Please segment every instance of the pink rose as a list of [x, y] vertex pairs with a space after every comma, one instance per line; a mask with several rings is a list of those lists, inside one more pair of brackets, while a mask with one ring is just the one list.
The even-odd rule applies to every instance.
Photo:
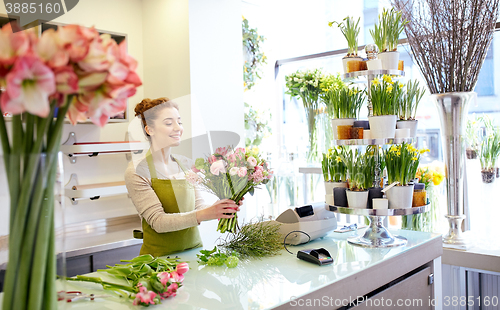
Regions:
[[225, 168], [225, 164], [223, 160], [216, 160], [210, 167], [210, 172], [214, 175], [219, 175], [219, 173], [224, 173], [226, 172]]
[[237, 167], [233, 167], [229, 170], [229, 174], [232, 176], [233, 176], [237, 174], [238, 174], [239, 170], [239, 168]]
[[238, 173], [237, 173], [239, 177], [243, 177], [246, 176], [247, 172], [247, 168], [245, 167], [240, 167]]
[[249, 156], [251, 157], [248, 157], [247, 161], [252, 167], [257, 165], [257, 161], [253, 156]]

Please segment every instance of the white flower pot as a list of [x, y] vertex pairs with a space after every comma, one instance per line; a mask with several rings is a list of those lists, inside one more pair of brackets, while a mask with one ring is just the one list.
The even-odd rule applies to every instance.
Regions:
[[410, 137], [415, 139], [416, 137], [418, 122], [418, 120], [398, 120], [396, 124], [396, 128], [408, 128], [410, 131]]
[[368, 191], [356, 191], [346, 190], [347, 199], [349, 208], [367, 209], [368, 195]]
[[388, 70], [398, 70], [399, 58], [400, 55], [398, 51], [391, 51], [387, 52], [382, 52], [377, 55], [377, 57], [381, 60], [382, 64], [382, 68]]
[[382, 64], [382, 63], [381, 59], [372, 59], [367, 61], [367, 69], [370, 70], [379, 70], [383, 69]]
[[333, 206], [334, 204], [334, 188], [339, 188], [337, 187], [343, 188], [347, 188], [347, 182], [324, 182], [325, 186], [325, 191], [326, 195], [325, 196], [325, 203]]
[[396, 139], [401, 138], [410, 138], [410, 129], [408, 128], [396, 128], [395, 133], [395, 137]]
[[331, 121], [334, 137], [335, 140], [339, 139], [338, 138], [337, 126], [349, 125], [353, 125], [355, 120], [357, 119], [353, 118], [340, 118], [338, 119], [332, 119]]
[[347, 68], [347, 62], [353, 60], [357, 60], [361, 61], [364, 60], [360, 57], [358, 56], [348, 57], [346, 56], [342, 58], [343, 67], [344, 73], [348, 73]]
[[371, 139], [380, 139], [393, 138], [395, 137], [395, 133], [397, 117], [396, 115], [383, 115], [379, 116], [370, 116], [368, 117], [370, 125], [370, 133]]
[[411, 208], [412, 206], [413, 193], [414, 189], [414, 184], [404, 186], [394, 186], [386, 192], [386, 197], [387, 195], [389, 209], [394, 209]]

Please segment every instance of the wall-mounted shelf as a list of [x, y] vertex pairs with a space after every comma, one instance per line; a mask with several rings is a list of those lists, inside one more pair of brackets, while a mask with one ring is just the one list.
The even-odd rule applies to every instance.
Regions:
[[78, 156], [87, 156], [92, 157], [101, 154], [130, 153], [131, 152], [138, 154], [149, 148], [149, 143], [137, 141], [127, 141], [105, 142], [94, 142], [76, 143], [76, 133], [71, 132], [66, 142], [61, 145], [60, 150], [69, 157], [71, 163], [75, 163]]
[[72, 174], [70, 179], [65, 188], [65, 195], [71, 200], [73, 205], [77, 204], [79, 200], [86, 199], [94, 200], [98, 199], [102, 196], [114, 196], [118, 195], [127, 194], [128, 192], [125, 185], [125, 181], [112, 182], [91, 184], [85, 185], [78, 185], [78, 180], [76, 174]]

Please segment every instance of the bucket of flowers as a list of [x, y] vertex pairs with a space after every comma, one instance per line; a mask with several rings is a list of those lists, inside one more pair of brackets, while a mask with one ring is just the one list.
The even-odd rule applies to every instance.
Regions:
[[[259, 185], [268, 183], [274, 173], [269, 168], [267, 162], [261, 158], [259, 154], [252, 149], [238, 148], [234, 149], [229, 146], [225, 147], [217, 148], [215, 152], [207, 158], [198, 158], [191, 170], [186, 172], [186, 178], [190, 184], [200, 186], [220, 199], [232, 199], [236, 204], [248, 193], [253, 194], [255, 188]], [[230, 219], [220, 219], [217, 230], [223, 233], [227, 231], [235, 234], [237, 225], [237, 216]]]

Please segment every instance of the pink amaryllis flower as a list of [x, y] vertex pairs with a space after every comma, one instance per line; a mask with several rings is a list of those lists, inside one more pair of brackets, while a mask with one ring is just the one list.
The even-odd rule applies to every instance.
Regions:
[[90, 44], [95, 38], [99, 36], [98, 32], [93, 28], [88, 28], [77, 25], [70, 25], [66, 26], [60, 27], [58, 29], [59, 37], [61, 44], [68, 54], [71, 61], [76, 62], [82, 61], [87, 55], [89, 51]]
[[155, 304], [154, 299], [155, 298], [157, 294], [156, 293], [152, 291], [148, 291], [144, 286], [140, 286], [140, 292], [136, 294], [135, 300], [133, 302], [134, 305], [144, 305]]
[[63, 67], [68, 65], [69, 59], [69, 55], [64, 48], [58, 32], [53, 29], [48, 29], [42, 33], [42, 35], [39, 40], [35, 43], [34, 49], [37, 54], [49, 67], [54, 68], [58, 68]]
[[71, 66], [66, 66], [62, 67], [59, 67], [54, 70], [56, 86], [57, 93], [66, 94], [76, 93], [78, 90], [78, 77]]
[[179, 264], [176, 266], [176, 272], [179, 274], [184, 274], [189, 271], [189, 267], [188, 263], [184, 262]]
[[49, 96], [56, 91], [55, 79], [53, 71], [42, 62], [39, 58], [32, 56], [24, 56], [17, 59], [11, 71], [6, 75], [6, 91], [2, 93], [1, 100], [1, 106], [3, 111], [8, 111], [13, 114], [19, 114], [26, 111], [32, 114], [42, 117], [46, 117], [50, 113]]
[[12, 65], [18, 57], [27, 54], [30, 50], [30, 40], [29, 33], [25, 31], [18, 31], [14, 33], [10, 22], [2, 27], [0, 34], [0, 65]]
[[111, 64], [107, 56], [105, 47], [102, 43], [102, 37], [95, 37], [90, 43], [89, 47], [88, 52], [82, 60], [78, 62], [78, 66], [85, 72], [96, 72], [108, 70]]

